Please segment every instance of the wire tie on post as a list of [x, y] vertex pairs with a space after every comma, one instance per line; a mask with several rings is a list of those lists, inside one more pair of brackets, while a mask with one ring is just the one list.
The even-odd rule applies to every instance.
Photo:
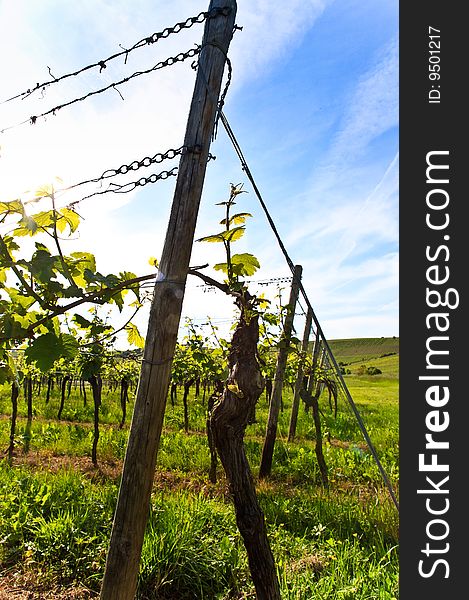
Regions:
[[160, 361], [150, 361], [144, 358], [143, 357], [142, 362], [146, 363], [153, 366], [160, 366], [165, 364], [173, 360], [174, 356], [170, 356], [172, 357], [169, 357]]

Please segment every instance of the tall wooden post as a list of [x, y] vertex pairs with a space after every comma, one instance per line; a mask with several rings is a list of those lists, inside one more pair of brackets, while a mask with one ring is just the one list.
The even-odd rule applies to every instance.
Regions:
[[276, 370], [274, 380], [268, 420], [261, 460], [259, 475], [262, 478], [267, 476], [271, 473], [273, 454], [277, 429], [279, 411], [280, 407], [285, 372], [292, 331], [295, 312], [302, 272], [302, 266], [296, 265], [294, 271], [292, 285], [289, 299], [287, 315], [285, 320], [284, 329], [277, 358]]
[[312, 310], [308, 308], [305, 325], [304, 333], [302, 343], [302, 355], [298, 367], [297, 378], [295, 384], [289, 427], [288, 441], [290, 442], [294, 439], [296, 432], [297, 421], [300, 399], [300, 392], [303, 386], [304, 370], [304, 365], [307, 354], [308, 354], [309, 338], [311, 332], [312, 320]]
[[211, 0], [209, 9], [229, 7], [229, 12], [206, 21], [195, 86], [188, 119], [184, 144], [189, 150], [181, 157], [172, 207], [151, 308], [142, 366], [121, 482], [100, 598], [104, 600], [134, 600], [144, 532], [148, 517], [150, 498], [170, 379], [171, 365], [175, 348], [196, 223], [223, 74], [226, 56], [233, 32], [237, 7], [235, 0]]

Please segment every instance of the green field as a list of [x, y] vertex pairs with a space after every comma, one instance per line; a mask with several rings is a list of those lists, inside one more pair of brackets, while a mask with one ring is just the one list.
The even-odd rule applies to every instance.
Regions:
[[399, 351], [399, 338], [395, 337], [389, 338], [382, 337], [380, 338], [339, 339], [329, 341], [329, 343], [332, 351], [337, 361], [347, 363], [347, 364], [365, 361], [372, 359], [374, 360], [378, 359], [384, 355], [398, 355]]
[[[331, 413], [326, 393], [321, 398], [325, 456], [329, 471], [330, 488], [323, 488], [315, 456], [314, 427], [311, 414], [301, 407], [296, 440], [290, 444], [287, 439], [292, 394], [285, 388], [271, 479], [256, 483], [282, 587], [282, 597], [289, 600], [394, 600], [398, 598], [398, 515], [347, 402], [339, 398], [337, 418]], [[20, 396], [16, 454], [10, 467], [5, 460], [0, 463], [0, 586], [14, 597], [12, 590], [27, 590], [31, 598], [96, 598], [102, 576], [128, 431], [129, 415], [125, 427], [119, 430], [120, 410], [116, 392], [105, 393], [103, 399], [97, 469], [91, 463], [92, 409], [73, 388], [60, 422], [55, 419], [59, 403], [57, 389], [46, 407], [43, 397], [34, 397], [34, 415], [29, 451], [25, 453], [26, 405]], [[192, 394], [189, 405], [189, 433], [184, 432], [181, 390], [174, 407], [168, 401], [155, 478], [151, 510], [142, 556], [138, 599], [229, 599], [254, 598], [245, 552], [236, 525], [224, 475], [219, 467], [218, 483], [209, 483], [207, 476], [210, 460], [205, 433], [206, 403]], [[374, 376], [345, 375], [345, 380], [395, 490], [398, 494], [398, 338], [381, 338], [331, 341], [338, 361], [347, 362], [353, 370], [362, 364], [379, 366], [383, 374]], [[255, 424], [249, 426], [246, 435], [247, 454], [256, 477], [269, 407], [263, 394], [258, 405]], [[9, 437], [9, 391], [5, 385], [0, 395], [0, 447], [7, 448]]]

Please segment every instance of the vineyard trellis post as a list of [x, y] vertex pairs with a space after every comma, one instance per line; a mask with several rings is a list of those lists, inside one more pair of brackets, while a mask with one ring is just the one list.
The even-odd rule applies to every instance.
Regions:
[[292, 284], [282, 336], [280, 341], [269, 412], [268, 420], [262, 454], [259, 475], [262, 478], [270, 475], [277, 429], [278, 420], [284, 381], [284, 377], [290, 344], [291, 337], [302, 272], [302, 265], [295, 265], [294, 270]]
[[206, 21], [194, 90], [188, 118], [184, 144], [188, 150], [181, 156], [171, 212], [160, 262], [158, 278], [151, 307], [141, 372], [110, 541], [100, 599], [105, 600], [132, 600], [135, 594], [144, 533], [148, 517], [151, 492], [171, 373], [171, 365], [176, 344], [186, 281], [198, 212], [214, 126], [226, 57], [233, 33], [237, 7], [235, 0], [212, 0], [208, 9], [223, 8], [229, 9], [215, 18]]
[[301, 351], [302, 352], [298, 367], [297, 377], [295, 383], [289, 427], [288, 441], [291, 442], [295, 438], [298, 413], [300, 401], [300, 393], [303, 386], [304, 370], [304, 366], [309, 346], [309, 340], [312, 324], [312, 310], [308, 308], [307, 312]]

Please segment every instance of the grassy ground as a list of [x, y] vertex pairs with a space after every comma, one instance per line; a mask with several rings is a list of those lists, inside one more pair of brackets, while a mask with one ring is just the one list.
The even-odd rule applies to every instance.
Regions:
[[330, 341], [331, 349], [335, 357], [338, 362], [343, 362], [348, 364], [378, 358], [384, 355], [399, 354], [399, 338], [394, 337], [390, 338], [381, 337], [379, 338], [339, 339]]
[[[300, 409], [296, 442], [286, 442], [292, 394], [286, 392], [275, 451], [272, 478], [258, 483], [258, 495], [264, 511], [284, 598], [290, 600], [389, 600], [398, 599], [398, 516], [349, 408], [341, 400], [336, 420], [330, 411], [326, 397], [320, 400], [326, 440], [325, 455], [331, 482], [329, 490], [322, 488], [314, 454], [314, 431], [311, 415]], [[103, 571], [128, 429], [119, 430], [120, 410], [115, 394], [104, 395], [97, 470], [91, 463], [91, 407], [85, 407], [78, 393], [73, 391], [64, 411], [64, 421], [55, 421], [59, 398], [55, 394], [47, 407], [40, 398], [36, 398], [30, 453], [23, 454], [26, 407], [21, 399], [16, 454], [12, 466], [0, 462], [0, 571], [0, 599], [2, 586], [10, 591], [28, 589], [31, 598], [90, 598], [96, 596]], [[190, 397], [190, 434], [184, 433], [181, 397], [174, 407], [168, 404], [159, 454], [150, 515], [142, 556], [138, 598], [143, 599], [205, 599], [254, 598], [246, 557], [236, 526], [225, 480], [221, 472], [217, 484], [208, 483], [209, 454], [204, 433], [206, 408], [201, 398]], [[368, 377], [350, 375], [345, 378], [383, 465], [394, 486], [398, 489], [398, 403], [397, 356], [390, 356], [382, 375]], [[248, 428], [245, 445], [255, 475], [259, 464], [268, 407], [263, 396], [257, 410], [257, 423]], [[8, 389], [0, 395], [0, 447], [7, 447], [9, 432], [9, 408]]]

